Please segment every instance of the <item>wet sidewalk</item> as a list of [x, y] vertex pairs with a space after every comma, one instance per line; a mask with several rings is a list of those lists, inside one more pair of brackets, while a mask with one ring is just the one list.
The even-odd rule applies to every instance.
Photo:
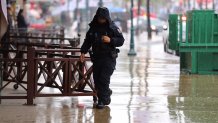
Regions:
[[113, 90], [112, 101], [110, 106], [102, 110], [93, 109], [93, 104], [92, 97], [69, 97], [47, 98], [36, 98], [36, 106], [23, 106], [26, 100], [3, 100], [0, 106], [0, 123], [214, 123], [218, 122], [218, 82], [217, 84], [218, 76], [214, 76], [180, 75], [179, 68], [179, 57], [167, 54], [163, 52], [162, 40], [161, 36], [156, 37], [156, 35], [152, 41], [146, 41], [146, 37], [142, 36], [135, 38], [136, 43], [137, 55], [136, 57], [128, 57], [127, 55], [129, 47], [129, 37], [127, 34], [125, 46], [121, 47], [121, 52], [117, 61], [117, 69], [112, 77], [111, 88]]

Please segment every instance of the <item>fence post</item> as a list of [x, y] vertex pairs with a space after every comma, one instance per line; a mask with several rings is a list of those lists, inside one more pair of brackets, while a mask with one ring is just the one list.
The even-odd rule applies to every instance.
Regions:
[[35, 67], [34, 69], [35, 63], [35, 49], [33, 48], [28, 48], [27, 55], [27, 67], [28, 65], [27, 70], [27, 105], [33, 105], [34, 97], [35, 97], [34, 93], [36, 90], [35, 86], [34, 88], [35, 82]]
[[[5, 71], [8, 71], [9, 63], [7, 62], [3, 62], [3, 70], [4, 68], [3, 73], [3, 78], [1, 79], [6, 80], [8, 80], [6, 79], [10, 76], [8, 75], [7, 74]], [[2, 58], [7, 59], [8, 58], [9, 60], [9, 52], [3, 51], [2, 56]], [[7, 46], [6, 50], [9, 50], [9, 46]]]
[[[2, 84], [3, 80], [3, 74], [2, 69], [3, 71], [3, 65], [1, 60], [0, 63], [0, 97], [1, 95], [1, 93], [2, 89], [1, 91], [2, 86], [3, 82]], [[2, 58], [2, 54], [0, 54], [0, 58]], [[0, 105], [1, 103], [1, 98], [0, 99]]]
[[[47, 70], [50, 75], [51, 75], [54, 67], [54, 62], [50, 61], [46, 61], [47, 66]], [[48, 52], [47, 54], [47, 58], [54, 58], [54, 56], [52, 56], [52, 52]], [[54, 84], [53, 80], [50, 80], [47, 84], [47, 86], [52, 87], [53, 82]], [[47, 78], [48, 80], [48, 77]]]
[[[82, 63], [81, 61], [79, 65], [79, 69], [84, 75], [85, 71], [85, 62]], [[79, 91], [83, 91], [85, 87], [85, 83], [84, 85], [85, 81], [86, 80], [84, 80], [79, 84], [78, 89]], [[84, 79], [83, 76], [80, 74], [79, 75], [79, 80]]]
[[[23, 62], [19, 61], [17, 62], [16, 63], [17, 71], [16, 75], [17, 74], [18, 83], [15, 83], [18, 85], [19, 82], [20, 84], [22, 80], [22, 63]], [[18, 51], [16, 55], [16, 58], [23, 59], [24, 59], [24, 56], [22, 52], [23, 50], [23, 45], [19, 44], [17, 44], [18, 50], [17, 48]]]
[[71, 80], [72, 79], [68, 79], [72, 77], [69, 77], [70, 73], [69, 74], [71, 66], [70, 65], [70, 60], [64, 60], [66, 61], [62, 61], [66, 63], [65, 64], [62, 69], [63, 71], [63, 94], [64, 96], [68, 96], [70, 93], [70, 84], [69, 84]]

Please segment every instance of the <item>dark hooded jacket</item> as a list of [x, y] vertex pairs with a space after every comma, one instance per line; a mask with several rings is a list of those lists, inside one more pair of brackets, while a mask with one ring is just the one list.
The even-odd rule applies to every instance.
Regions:
[[23, 15], [22, 16], [23, 10], [20, 10], [18, 14], [17, 19], [18, 28], [27, 28], [28, 26], [28, 25]]
[[[90, 28], [87, 33], [83, 44], [81, 48], [81, 53], [87, 53], [91, 46], [94, 54], [103, 54], [109, 52], [117, 47], [119, 47], [123, 45], [125, 39], [124, 38], [120, 30], [119, 29], [112, 20], [111, 20], [109, 11], [108, 9], [104, 7], [99, 7], [96, 13], [96, 14], [90, 24], [89, 23]], [[110, 37], [111, 38], [111, 42], [108, 44], [103, 43], [100, 36], [106, 35]], [[103, 25], [99, 25], [97, 21], [98, 17], [102, 17], [107, 19], [107, 24], [102, 26]]]

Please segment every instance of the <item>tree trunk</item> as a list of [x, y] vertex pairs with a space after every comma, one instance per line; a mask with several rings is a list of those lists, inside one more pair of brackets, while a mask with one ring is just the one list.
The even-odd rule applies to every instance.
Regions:
[[201, 11], [203, 8], [203, 0], [201, 0], [199, 4]]
[[206, 9], [208, 9], [208, 0], [206, 0]]
[[147, 28], [148, 36], [148, 40], [152, 39], [152, 32], [151, 27], [150, 14], [150, 0], [147, 0]]
[[191, 10], [191, 1], [190, 0], [186, 1], [189, 3], [187, 3], [188, 5], [188, 10]]
[[138, 9], [137, 16], [138, 14], [137, 24], [136, 35], [139, 35], [139, 30], [140, 32], [139, 27], [139, 17], [141, 13], [141, 0], [138, 0]]

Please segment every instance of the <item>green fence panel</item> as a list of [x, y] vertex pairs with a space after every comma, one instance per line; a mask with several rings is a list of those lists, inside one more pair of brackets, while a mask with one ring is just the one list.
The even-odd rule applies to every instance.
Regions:
[[197, 66], [200, 72], [201, 71], [212, 71], [213, 69], [213, 53], [208, 53], [204, 52], [206, 53], [198, 53], [198, 60], [197, 58], [198, 62], [198, 65]]
[[218, 53], [208, 52], [188, 52], [184, 53], [181, 53], [180, 58], [180, 69], [183, 70], [191, 72], [193, 74], [218, 74]]
[[218, 74], [218, 22], [218, 15], [212, 10], [191, 10], [193, 11], [189, 11], [185, 14], [187, 15], [186, 28], [186, 38], [185, 42], [179, 42], [179, 47], [181, 56], [180, 60], [181, 64], [181, 70], [187, 70], [194, 74]]
[[178, 15], [176, 14], [173, 14], [169, 15], [169, 48], [172, 50], [177, 50], [179, 49], [178, 44], [178, 30], [179, 32], [178, 28], [179, 30], [178, 25]]
[[218, 14], [215, 14], [214, 17], [214, 42], [217, 43], [218, 43]]
[[213, 37], [214, 35], [214, 11], [212, 10], [195, 10], [187, 12], [187, 22], [188, 28], [186, 33], [188, 34], [187, 41], [189, 43], [195, 44], [198, 45], [205, 45], [209, 44], [214, 43]]

